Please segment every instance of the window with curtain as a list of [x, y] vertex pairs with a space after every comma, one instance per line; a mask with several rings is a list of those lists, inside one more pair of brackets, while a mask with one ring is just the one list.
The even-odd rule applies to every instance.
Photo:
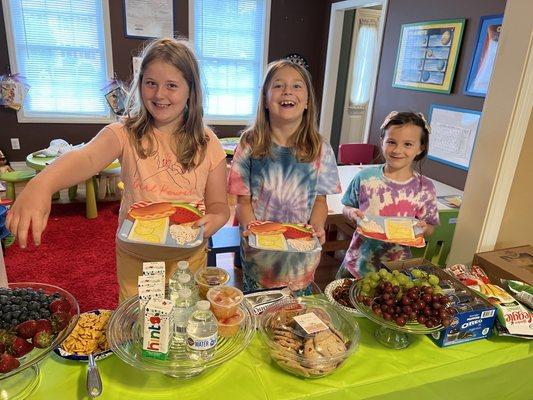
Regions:
[[270, 0], [191, 0], [189, 9], [192, 14], [190, 30], [196, 53], [200, 63], [205, 93], [204, 105], [206, 118], [212, 123], [247, 123], [254, 115], [266, 60], [265, 53], [268, 30], [267, 24], [270, 7]]
[[111, 121], [110, 109], [101, 90], [112, 75], [111, 60], [111, 51], [107, 47], [110, 42], [107, 0], [2, 0], [12, 73], [18, 73], [25, 77], [30, 87], [22, 108], [18, 114], [19, 122], [75, 122], [98, 123]]
[[353, 65], [353, 82], [350, 94], [350, 106], [357, 107], [366, 106], [369, 100], [370, 92], [370, 87], [372, 79], [372, 74], [376, 65], [378, 44], [377, 40], [378, 34], [379, 18], [374, 18], [360, 17], [358, 14], [359, 29], [357, 33], [357, 39], [355, 51], [355, 57]]

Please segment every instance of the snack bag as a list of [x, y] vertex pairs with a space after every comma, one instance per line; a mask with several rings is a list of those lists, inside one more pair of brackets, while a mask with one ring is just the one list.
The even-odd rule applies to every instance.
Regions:
[[533, 286], [527, 284], [523, 282], [514, 280], [505, 280], [501, 279], [502, 283], [507, 286], [515, 298], [527, 306], [533, 309]]
[[26, 95], [29, 89], [29, 85], [25, 84], [25, 78], [17, 74], [14, 75], [0, 76], [0, 104], [2, 104], [7, 108], [11, 108], [17, 111], [21, 108], [24, 101]]
[[467, 286], [486, 284], [490, 282], [486, 274], [480, 267], [476, 266], [469, 267], [463, 264], [456, 264], [445, 268], [445, 271], [456, 278], [462, 283]]

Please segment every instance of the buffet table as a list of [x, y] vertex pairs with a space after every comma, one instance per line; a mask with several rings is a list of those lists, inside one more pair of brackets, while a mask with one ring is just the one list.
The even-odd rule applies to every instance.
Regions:
[[[262, 399], [266, 400], [287, 399], [436, 399], [531, 399], [533, 395], [533, 341], [499, 337], [469, 343], [442, 349], [438, 347], [426, 336], [413, 337], [412, 345], [403, 350], [393, 350], [385, 348], [375, 341], [373, 334], [376, 325], [363, 318], [357, 318], [362, 332], [360, 348], [332, 375], [317, 380], [304, 380], [291, 375], [278, 368], [270, 359], [268, 352], [257, 335], [247, 349], [229, 362], [188, 381], [181, 381], [156, 373], [145, 373], [126, 364], [114, 355], [98, 362], [103, 384], [101, 399], [198, 399], [215, 400]], [[87, 398], [85, 386], [86, 364], [65, 360], [53, 353], [41, 363], [41, 383], [30, 399], [74, 399]]]

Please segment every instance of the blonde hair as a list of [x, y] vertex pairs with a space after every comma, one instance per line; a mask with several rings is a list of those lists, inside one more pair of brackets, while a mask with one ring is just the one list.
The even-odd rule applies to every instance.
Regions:
[[141, 55], [142, 60], [138, 74], [135, 76], [129, 91], [126, 108], [126, 116], [124, 123], [130, 135], [130, 139], [139, 157], [144, 159], [157, 153], [153, 131], [153, 118], [144, 105], [141, 94], [143, 76], [148, 65], [155, 61], [161, 61], [170, 64], [181, 72], [189, 87], [189, 96], [184, 112], [182, 125], [173, 133], [176, 145], [174, 150], [178, 161], [187, 172], [191, 170], [204, 160], [208, 139], [203, 122], [202, 89], [200, 85], [200, 76], [198, 62], [193, 52], [189, 47], [186, 41], [171, 38], [155, 39], [145, 47]]
[[269, 86], [276, 72], [283, 68], [288, 67], [293, 68], [301, 75], [308, 90], [308, 101], [307, 108], [304, 112], [301, 123], [296, 131], [290, 138], [290, 145], [295, 156], [299, 162], [313, 162], [319, 155], [321, 150], [322, 140], [318, 132], [316, 114], [316, 101], [310, 75], [306, 69], [297, 64], [285, 59], [280, 59], [269, 64], [266, 73], [258, 102], [256, 116], [254, 123], [244, 131], [242, 139], [245, 143], [251, 146], [252, 150], [251, 157], [256, 158], [271, 157], [271, 147], [272, 143], [269, 116], [269, 111], [266, 107], [266, 99]]

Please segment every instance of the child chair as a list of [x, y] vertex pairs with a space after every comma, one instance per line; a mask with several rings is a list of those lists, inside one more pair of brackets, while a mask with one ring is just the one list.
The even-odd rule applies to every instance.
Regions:
[[98, 191], [97, 198], [99, 200], [103, 200], [106, 196], [106, 194], [110, 194], [114, 195], [116, 191], [117, 182], [120, 177], [121, 167], [114, 168], [109, 168], [105, 169], [99, 173]]
[[338, 158], [338, 162], [345, 165], [352, 164], [371, 164], [374, 158], [374, 145], [365, 143], [348, 143], [339, 145]]
[[15, 191], [15, 184], [17, 183], [26, 182], [33, 178], [37, 173], [33, 170], [19, 170], [7, 172], [0, 174], [0, 181], [6, 182], [6, 197], [10, 200], [15, 200], [16, 196]]
[[434, 264], [442, 267], [446, 267], [446, 260], [451, 248], [451, 245], [454, 233], [459, 210], [455, 209], [446, 209], [439, 212], [440, 225], [435, 227], [433, 234], [427, 239], [426, 248], [411, 248], [412, 257], [417, 258], [422, 257], [430, 261]]

